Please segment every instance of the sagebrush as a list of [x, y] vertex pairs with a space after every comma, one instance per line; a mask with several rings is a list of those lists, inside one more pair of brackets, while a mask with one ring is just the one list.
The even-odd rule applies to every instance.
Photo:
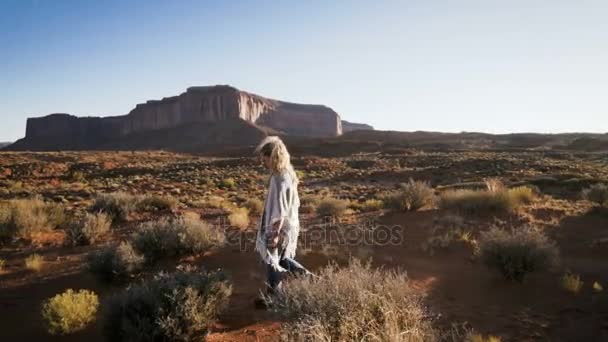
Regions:
[[49, 299], [44, 302], [42, 308], [42, 317], [47, 330], [51, 334], [69, 334], [84, 329], [88, 324], [92, 323], [95, 319], [99, 304], [98, 296], [94, 292], [86, 290], [81, 290], [76, 292], [69, 288], [68, 290]]

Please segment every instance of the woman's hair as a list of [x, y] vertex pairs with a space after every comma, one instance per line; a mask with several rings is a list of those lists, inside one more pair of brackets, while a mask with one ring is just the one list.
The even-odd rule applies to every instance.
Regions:
[[283, 141], [278, 136], [268, 136], [259, 144], [255, 150], [256, 153], [270, 158], [270, 167], [272, 171], [279, 174], [285, 171], [289, 171], [296, 182], [297, 182], [297, 176], [294, 171], [290, 161], [290, 155]]

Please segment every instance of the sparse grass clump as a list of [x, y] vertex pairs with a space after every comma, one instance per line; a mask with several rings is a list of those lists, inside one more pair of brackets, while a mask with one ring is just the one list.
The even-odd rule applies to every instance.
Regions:
[[94, 203], [89, 209], [89, 211], [97, 213], [98, 212], [103, 212], [109, 216], [114, 221], [126, 221], [129, 215], [135, 208], [138, 202], [137, 196], [122, 192], [115, 192], [117, 193], [101, 194], [96, 197]]
[[360, 205], [360, 210], [363, 212], [370, 212], [377, 211], [383, 208], [384, 204], [382, 200], [374, 199], [368, 199]]
[[583, 198], [601, 206], [608, 206], [608, 184], [595, 184], [586, 189], [583, 190], [582, 195]]
[[409, 182], [401, 185], [401, 189], [397, 192], [387, 195], [384, 200], [387, 208], [398, 211], [416, 211], [426, 206], [433, 205], [435, 201], [435, 194], [433, 188], [427, 183], [410, 179]]
[[32, 254], [25, 259], [25, 268], [31, 271], [37, 272], [41, 271], [44, 265], [44, 258], [41, 256], [37, 254]]
[[67, 218], [63, 209], [60, 205], [52, 203], [47, 203], [39, 198], [35, 197], [30, 199], [11, 200], [0, 204], [0, 239], [6, 240], [16, 238], [31, 239], [33, 234], [47, 232], [67, 223]]
[[246, 208], [234, 208], [236, 209], [232, 209], [230, 215], [228, 216], [228, 220], [231, 226], [234, 226], [240, 229], [245, 229], [248, 227], [249, 223], [249, 210]]
[[116, 279], [123, 279], [129, 277], [138, 272], [142, 269], [144, 262], [144, 257], [136, 251], [129, 242], [122, 242], [117, 246], [107, 247], [96, 253], [89, 254], [88, 259], [88, 264], [89, 270], [101, 279], [105, 281], [110, 281]]
[[482, 260], [489, 267], [497, 269], [507, 279], [521, 282], [528, 273], [538, 271], [546, 270], [557, 263], [558, 255], [558, 250], [555, 244], [549, 241], [547, 237], [537, 228], [524, 226], [509, 231], [501, 229], [497, 227], [493, 227], [488, 231], [481, 233], [481, 237], [479, 243], [479, 252]]
[[137, 232], [132, 236], [132, 243], [136, 250], [143, 254], [148, 262], [153, 262], [162, 258], [192, 254], [198, 254], [206, 251], [213, 247], [223, 244], [225, 238], [223, 232], [219, 231], [203, 221], [190, 217], [171, 218], [170, 219], [164, 218], [157, 221], [143, 223]]
[[111, 220], [109, 216], [102, 212], [94, 214], [87, 213], [79, 222], [72, 225], [67, 232], [67, 237], [69, 242], [74, 245], [84, 245], [93, 244], [98, 241], [102, 237], [109, 232], [111, 224]]
[[315, 212], [320, 202], [322, 201], [323, 197], [319, 195], [316, 195], [308, 194], [301, 197], [300, 198], [300, 212], [305, 213], [311, 214]]
[[512, 211], [524, 204], [531, 203], [536, 197], [532, 189], [525, 187], [519, 187], [511, 189], [494, 191], [486, 190], [453, 190], [444, 192], [440, 197], [439, 208], [446, 209], [456, 210], [471, 214], [479, 214], [491, 212], [505, 212]]
[[262, 214], [262, 213], [264, 209], [264, 204], [262, 200], [255, 198], [251, 198], [253, 199], [249, 199], [244, 203], [244, 207], [248, 209], [252, 214], [257, 215]]
[[293, 279], [275, 296], [266, 298], [270, 308], [285, 318], [287, 322], [284, 326], [283, 332], [287, 340], [294, 341], [365, 341], [372, 338], [376, 341], [437, 341], [438, 335], [431, 325], [419, 296], [408, 284], [408, 279], [404, 273], [371, 268], [369, 264], [363, 265], [354, 259], [347, 268], [341, 269], [332, 264], [319, 272], [320, 277], [315, 279], [301, 278]]
[[93, 291], [83, 290], [76, 292], [69, 288], [67, 291], [50, 298], [43, 303], [42, 310], [42, 317], [48, 332], [54, 335], [60, 334], [60, 335], [72, 333], [83, 329], [90, 323], [94, 321], [98, 309], [99, 303], [98, 297]]
[[350, 201], [342, 199], [334, 198], [330, 197], [326, 197], [321, 200], [316, 208], [316, 212], [319, 216], [324, 217], [331, 217], [338, 218], [344, 216], [349, 208]]
[[580, 278], [580, 276], [571, 273], [567, 273], [562, 276], [561, 280], [561, 284], [562, 286], [565, 290], [574, 294], [578, 294], [582, 288], [584, 283]]
[[151, 280], [130, 287], [122, 293], [111, 298], [104, 316], [104, 333], [108, 341], [186, 341], [203, 340], [211, 324], [216, 320], [217, 316], [226, 305], [232, 290], [231, 286], [224, 275], [218, 272], [206, 273], [199, 270], [187, 268], [172, 274], [160, 273]]
[[141, 198], [137, 203], [137, 209], [144, 211], [170, 211], [174, 210], [178, 207], [179, 201], [171, 196], [147, 195]]

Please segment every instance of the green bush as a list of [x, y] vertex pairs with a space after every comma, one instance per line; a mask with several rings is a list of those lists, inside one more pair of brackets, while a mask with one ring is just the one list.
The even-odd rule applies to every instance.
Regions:
[[138, 210], [149, 211], [170, 211], [174, 210], [178, 207], [179, 201], [171, 196], [146, 195], [137, 202], [137, 206]]
[[129, 287], [126, 291], [111, 298], [104, 314], [104, 333], [108, 341], [186, 341], [203, 340], [211, 324], [216, 320], [217, 316], [226, 305], [232, 290], [231, 286], [224, 275], [218, 272], [207, 273], [194, 269], [187, 268], [171, 274], [160, 273], [151, 280]]
[[5, 240], [16, 238], [31, 239], [33, 234], [44, 232], [48, 232], [66, 223], [67, 218], [63, 209], [60, 205], [45, 202], [39, 198], [35, 197], [30, 199], [11, 200], [0, 204], [0, 239]]
[[132, 276], [142, 269], [145, 258], [135, 250], [129, 242], [122, 242], [117, 246], [107, 247], [98, 252], [93, 253], [88, 255], [88, 267], [91, 272], [98, 276], [101, 280], [110, 281], [117, 279], [123, 279]]
[[114, 221], [125, 221], [131, 212], [135, 209], [139, 199], [135, 196], [122, 192], [116, 192], [118, 193], [101, 194], [97, 195], [93, 204], [89, 209], [89, 211], [94, 213], [103, 212], [109, 216]]
[[102, 237], [109, 232], [111, 224], [111, 220], [108, 215], [102, 212], [95, 214], [87, 213], [84, 218], [77, 223], [73, 224], [67, 231], [67, 238], [70, 243], [74, 245], [86, 245], [93, 244], [98, 241]]
[[583, 190], [582, 195], [583, 198], [590, 201], [600, 205], [608, 206], [608, 185], [604, 184], [595, 184], [586, 189]]
[[557, 263], [558, 255], [558, 250], [554, 243], [550, 242], [546, 236], [539, 229], [530, 227], [522, 227], [508, 231], [493, 226], [489, 231], [482, 232], [479, 242], [479, 249], [480, 257], [487, 266], [499, 270], [506, 279], [522, 282], [527, 273], [546, 270]]
[[353, 260], [348, 267], [341, 269], [331, 265], [320, 271], [318, 278], [293, 278], [277, 295], [265, 298], [269, 307], [287, 321], [283, 326], [283, 333], [286, 340], [297, 341], [436, 341], [438, 334], [433, 328], [418, 292], [409, 285], [409, 281], [404, 273], [371, 268], [369, 264], [365, 265]]
[[84, 329], [88, 324], [92, 323], [95, 319], [99, 304], [98, 296], [91, 291], [83, 290], [76, 292], [69, 288], [67, 291], [50, 298], [43, 303], [42, 310], [42, 317], [48, 332], [53, 335], [60, 334], [69, 334]]
[[219, 187], [223, 189], [235, 189], [236, 187], [236, 181], [232, 178], [225, 178], [227, 179], [222, 179], [219, 184]]
[[162, 258], [192, 254], [199, 254], [224, 243], [225, 238], [223, 232], [209, 225], [203, 221], [189, 217], [170, 218], [164, 218], [157, 221], [143, 223], [132, 237], [132, 243], [136, 250], [143, 254], [148, 262], [154, 262]]

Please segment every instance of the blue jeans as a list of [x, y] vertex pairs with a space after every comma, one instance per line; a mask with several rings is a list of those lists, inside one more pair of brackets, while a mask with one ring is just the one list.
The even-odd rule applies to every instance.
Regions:
[[286, 272], [280, 272], [275, 270], [271, 265], [267, 264], [267, 278], [268, 292], [273, 293], [279, 288], [283, 279], [284, 273], [288, 273], [300, 276], [308, 274], [309, 272], [308, 270], [294, 259], [292, 258], [284, 257], [282, 254], [279, 265], [288, 271]]

